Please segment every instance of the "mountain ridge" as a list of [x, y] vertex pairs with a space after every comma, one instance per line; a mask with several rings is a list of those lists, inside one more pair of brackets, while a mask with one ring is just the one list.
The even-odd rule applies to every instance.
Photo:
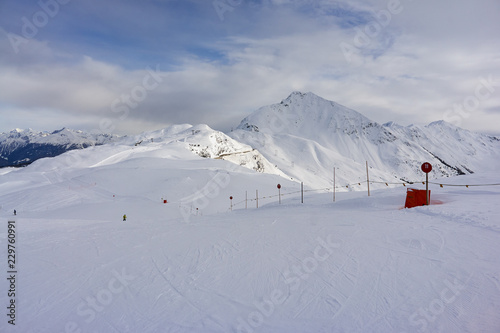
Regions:
[[281, 102], [260, 108], [245, 118], [230, 136], [259, 150], [266, 158], [291, 177], [301, 180], [315, 187], [332, 186], [332, 167], [338, 167], [340, 180], [346, 183], [366, 180], [365, 162], [369, 163], [374, 178], [382, 181], [416, 179], [421, 178], [420, 164], [427, 161], [434, 165], [435, 169], [431, 177], [440, 177], [473, 173], [479, 165], [478, 160], [498, 143], [498, 138], [468, 131], [442, 121], [433, 122], [425, 126], [410, 125], [405, 127], [392, 122], [382, 125], [353, 110], [339, 104], [322, 98], [312, 93], [294, 92]]
[[[424, 162], [429, 162], [435, 166], [430, 178], [473, 173], [480, 166], [481, 157], [488, 153], [500, 139], [495, 137], [468, 131], [442, 121], [436, 121], [424, 126], [413, 125], [405, 126], [390, 122], [381, 125], [358, 112], [335, 102], [324, 99], [310, 92], [304, 93], [295, 91], [278, 103], [261, 107], [243, 119], [234, 131], [223, 133], [203, 124], [199, 125], [182, 124], [133, 136], [118, 137], [107, 134], [93, 135], [64, 128], [53, 132], [40, 132], [16, 129], [10, 132], [10, 150], [16, 150], [16, 144], [20, 145], [19, 154], [24, 149], [25, 156], [17, 156], [16, 166], [25, 165], [34, 162], [38, 149], [55, 155], [70, 150], [105, 144], [127, 145], [132, 147], [156, 144], [155, 149], [163, 149], [175, 145], [203, 158], [222, 159], [258, 172], [279, 175], [314, 188], [331, 187], [333, 180], [333, 167], [337, 169], [337, 179], [340, 184], [359, 183], [366, 180], [366, 161], [370, 167], [370, 179], [382, 182], [419, 180], [422, 176], [420, 165]], [[6, 133], [1, 133], [0, 138], [0, 156], [5, 156], [5, 141]], [[25, 142], [30, 135], [36, 137], [31, 146]], [[53, 150], [47, 148], [53, 146]]]
[[119, 136], [107, 134], [92, 134], [81, 131], [64, 128], [50, 132], [42, 131], [36, 131], [32, 129], [19, 129], [17, 128], [7, 133], [0, 133], [0, 167], [18, 167], [28, 165], [41, 158], [57, 156], [67, 151], [86, 148], [97, 145], [101, 145], [115, 141]]

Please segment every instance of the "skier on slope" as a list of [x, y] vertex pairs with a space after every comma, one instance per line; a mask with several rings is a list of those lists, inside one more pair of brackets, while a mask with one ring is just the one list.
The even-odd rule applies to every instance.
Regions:
[[125, 213], [123, 216], [123, 221], [127, 221], [126, 220], [127, 217]]

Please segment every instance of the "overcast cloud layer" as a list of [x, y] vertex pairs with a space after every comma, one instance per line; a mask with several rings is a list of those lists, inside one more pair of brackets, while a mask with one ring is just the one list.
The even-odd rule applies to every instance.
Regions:
[[54, 130], [62, 127], [118, 133], [134, 133], [161, 128], [176, 123], [205, 123], [216, 129], [226, 131], [238, 125], [240, 120], [259, 107], [281, 101], [293, 91], [312, 92], [356, 110], [380, 123], [392, 120], [404, 125], [423, 124], [442, 119], [471, 130], [500, 133], [500, 0], [467, 1], [393, 0], [348, 1], [310, 0], [155, 0], [136, 1], [100, 0], [2, 0], [0, 7], [0, 132], [29, 127], [42, 130]]

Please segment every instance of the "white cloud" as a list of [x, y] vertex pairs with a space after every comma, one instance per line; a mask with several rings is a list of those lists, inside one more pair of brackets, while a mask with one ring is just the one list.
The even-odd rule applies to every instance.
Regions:
[[[481, 6], [447, 1], [439, 4], [401, 0], [402, 10], [370, 40], [370, 45], [357, 48], [359, 52], [349, 64], [340, 47], [341, 42], [354, 44], [357, 31], [341, 25], [342, 18], [329, 11], [331, 4], [361, 17], [361, 24], [371, 17], [365, 13], [387, 9], [389, 1], [359, 2], [349, 1], [337, 2], [327, 0], [318, 2], [304, 1], [299, 4], [288, 2], [267, 2], [266, 8], [246, 15], [244, 5], [227, 14], [229, 18], [221, 24], [214, 13], [214, 23], [225, 25], [232, 34], [218, 36], [216, 43], [208, 42], [203, 47], [225, 57], [208, 59], [195, 54], [179, 59], [174, 67], [158, 62], [148, 66], [161, 69], [161, 82], [133, 107], [128, 107], [128, 113], [113, 112], [113, 102], [134, 92], [139, 93], [148, 72], [145, 67], [126, 69], [110, 62], [63, 49], [51, 48], [52, 43], [32, 39], [18, 56], [13, 56], [7, 39], [0, 39], [0, 115], [5, 115], [14, 109], [25, 111], [11, 116], [11, 121], [1, 123], [0, 131], [8, 129], [16, 117], [20, 128], [31, 110], [36, 115], [44, 114], [44, 124], [67, 122], [89, 128], [98, 128], [104, 119], [109, 120], [118, 132], [137, 132], [177, 123], [207, 123], [213, 127], [228, 130], [249, 113], [263, 105], [278, 102], [294, 90], [310, 91], [359, 111], [378, 122], [394, 120], [403, 124], [424, 123], [441, 119], [448, 109], [473, 94], [480, 79], [492, 75], [500, 82], [500, 44], [495, 36], [500, 27], [494, 13], [500, 6], [496, 1], [485, 1]], [[464, 128], [493, 131], [500, 120], [498, 110], [500, 106], [500, 86], [460, 123]], [[252, 27], [246, 16], [258, 19], [258, 26]], [[311, 11], [296, 11], [305, 6], [312, 7]], [[357, 27], [364, 30], [366, 23]], [[242, 26], [237, 26], [240, 17]]]

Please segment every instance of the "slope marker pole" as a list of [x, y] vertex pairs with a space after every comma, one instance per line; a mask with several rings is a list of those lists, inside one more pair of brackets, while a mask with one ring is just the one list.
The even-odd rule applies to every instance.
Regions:
[[281, 186], [279, 183], [277, 186], [279, 194], [279, 204], [281, 204]]
[[370, 192], [369, 179], [369, 174], [368, 163], [366, 160], [366, 164], [367, 178], [367, 182], [368, 196], [370, 196]]
[[336, 200], [336, 187], [335, 172], [335, 166], [333, 169], [333, 202], [337, 201]]

